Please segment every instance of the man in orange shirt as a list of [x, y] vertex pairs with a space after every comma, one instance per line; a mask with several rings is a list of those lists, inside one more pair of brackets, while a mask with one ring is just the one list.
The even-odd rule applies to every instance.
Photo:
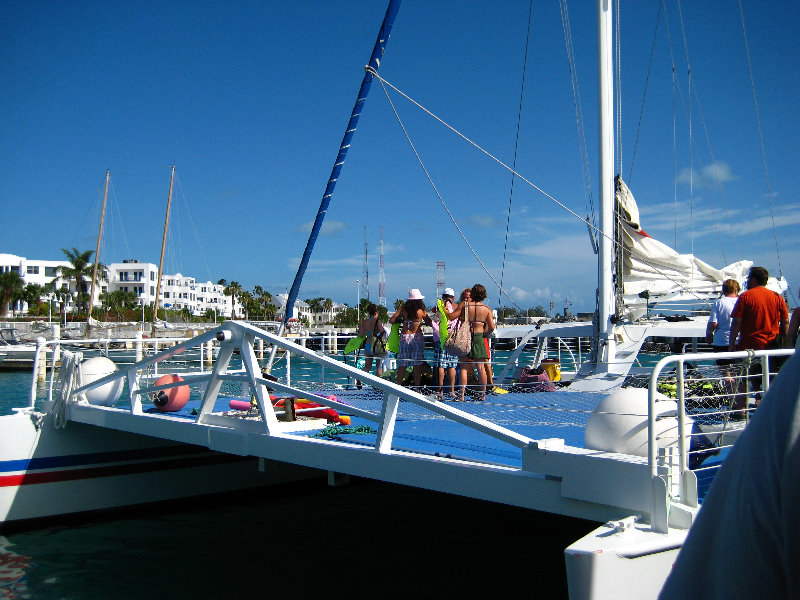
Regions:
[[779, 333], [787, 334], [788, 310], [783, 297], [765, 287], [769, 277], [768, 271], [762, 267], [752, 267], [747, 279], [748, 289], [740, 295], [732, 312], [732, 320], [729, 350], [766, 349], [772, 348]]
[[[768, 271], [762, 267], [751, 267], [747, 281], [747, 290], [740, 295], [731, 314], [732, 320], [729, 345], [729, 350], [743, 350], [778, 349], [777, 339], [778, 333], [787, 334], [788, 309], [782, 296], [766, 288], [769, 276]], [[750, 381], [754, 391], [760, 391], [762, 367], [760, 360], [754, 362], [749, 371]], [[743, 394], [737, 397], [734, 408], [744, 410], [745, 397]], [[740, 392], [746, 392], [746, 380], [741, 380]], [[774, 365], [779, 362], [774, 358], [770, 361]]]

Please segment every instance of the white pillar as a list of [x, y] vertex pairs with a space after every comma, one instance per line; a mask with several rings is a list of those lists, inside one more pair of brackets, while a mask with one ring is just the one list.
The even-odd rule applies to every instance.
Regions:
[[135, 362], [141, 361], [143, 357], [143, 341], [142, 343], [143, 335], [142, 330], [138, 329], [135, 336]]
[[46, 381], [46, 375], [47, 357], [45, 347], [45, 338], [41, 337], [36, 338], [37, 353], [36, 378], [38, 382], [42, 382]]

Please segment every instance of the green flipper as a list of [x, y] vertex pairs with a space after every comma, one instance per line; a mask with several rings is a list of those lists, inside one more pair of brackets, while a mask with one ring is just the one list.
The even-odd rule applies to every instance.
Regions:
[[[449, 323], [445, 309], [443, 300], [437, 300], [437, 305], [441, 316], [440, 321], [439, 334], [441, 347], [443, 348], [448, 334], [448, 329], [447, 324]], [[440, 326], [445, 323], [445, 327]]]
[[350, 340], [345, 347], [344, 352], [345, 354], [353, 352], [359, 349], [362, 345], [366, 337], [362, 336], [360, 337], [355, 337]]
[[387, 340], [387, 349], [392, 352], [395, 353], [399, 352], [399, 339], [400, 323], [393, 323], [392, 325], [390, 334]]

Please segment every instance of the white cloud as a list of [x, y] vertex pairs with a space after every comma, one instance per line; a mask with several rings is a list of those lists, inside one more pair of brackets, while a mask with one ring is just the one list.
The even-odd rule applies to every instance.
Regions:
[[685, 168], [681, 170], [678, 176], [678, 182], [685, 184], [693, 183], [693, 185], [717, 185], [737, 180], [739, 177], [732, 174], [729, 164], [719, 161], [706, 166], [692, 170]]
[[499, 225], [498, 219], [493, 215], [475, 214], [468, 217], [467, 221], [472, 224], [482, 228], [495, 228]]
[[[320, 235], [328, 235], [349, 229], [349, 226], [345, 222], [333, 220], [325, 220], [320, 230]], [[307, 234], [311, 232], [313, 225], [313, 221], [298, 225], [294, 230], [299, 233], [305, 233]]]
[[524, 246], [519, 245], [511, 249], [511, 253], [524, 256], [545, 259], [540, 265], [543, 269], [551, 267], [550, 260], [554, 264], [568, 265], [573, 261], [586, 261], [593, 255], [587, 233], [586, 235], [556, 236], [546, 237]]

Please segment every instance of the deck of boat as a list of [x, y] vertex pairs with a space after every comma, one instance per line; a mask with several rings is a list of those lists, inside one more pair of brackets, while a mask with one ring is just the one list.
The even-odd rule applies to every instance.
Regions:
[[[600, 521], [625, 517], [642, 502], [638, 494], [602, 481], [604, 477], [615, 478], [621, 464], [641, 482], [649, 481], [646, 457], [622, 456], [584, 449], [584, 430], [592, 410], [605, 394], [561, 391], [532, 393], [516, 392], [489, 394], [484, 401], [435, 401], [436, 405], [454, 408], [527, 438], [531, 444], [512, 444], [412, 402], [399, 401], [390, 450], [378, 452], [379, 436], [375, 421], [357, 416], [359, 411], [371, 412], [379, 420], [383, 404], [383, 392], [366, 386], [362, 389], [336, 389], [337, 401], [354, 408], [351, 426], [330, 427], [324, 420], [305, 420], [283, 424], [280, 435], [269, 435], [255, 409], [247, 420], [245, 412], [229, 410], [230, 396], [220, 396], [205, 423], [196, 422], [199, 403], [193, 402], [177, 413], [162, 413], [152, 408], [137, 416], [126, 409], [73, 404], [69, 408], [70, 420], [181, 442], [202, 445], [216, 451], [252, 456], [434, 490]], [[531, 455], [550, 450], [567, 451], [575, 461], [571, 466], [541, 463], [537, 469], [530, 466], [543, 458]], [[596, 497], [597, 488], [608, 488]], [[590, 503], [586, 491], [594, 496]], [[595, 477], [595, 485], [586, 485]]]

